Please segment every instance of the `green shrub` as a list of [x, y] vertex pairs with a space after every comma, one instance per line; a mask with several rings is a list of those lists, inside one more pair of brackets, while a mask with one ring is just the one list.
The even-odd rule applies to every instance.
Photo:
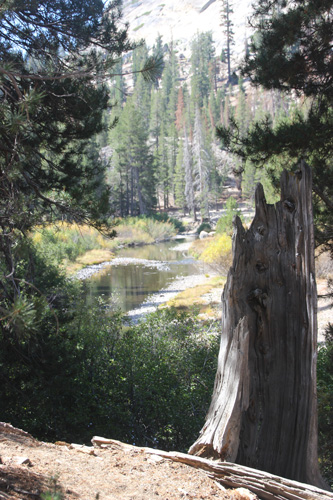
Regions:
[[216, 232], [220, 234], [225, 233], [231, 235], [233, 231], [233, 219], [237, 214], [242, 220], [241, 212], [238, 208], [238, 203], [233, 197], [229, 197], [226, 203], [226, 213], [218, 221], [216, 227]]
[[208, 222], [204, 222], [202, 223], [201, 223], [197, 230], [197, 234], [200, 234], [201, 230], [202, 231], [210, 232], [212, 230], [211, 226]]
[[333, 421], [333, 325], [329, 325], [326, 335], [326, 340], [325, 344], [319, 347], [318, 352], [317, 377], [318, 409], [319, 450], [319, 464], [324, 478], [332, 488], [333, 486], [333, 437], [332, 433]]
[[114, 247], [114, 242], [109, 238], [105, 238], [95, 229], [85, 225], [79, 226], [75, 224], [70, 224], [63, 222], [56, 223], [58, 224], [37, 228], [31, 233], [31, 238], [38, 251], [47, 258], [49, 262], [59, 265], [67, 261], [74, 262], [80, 256], [93, 249], [100, 248], [110, 248]]
[[167, 213], [164, 212], [160, 213], [154, 213], [149, 216], [155, 220], [162, 222], [167, 222], [172, 224], [178, 232], [184, 232], [185, 228], [182, 222], [176, 218], [168, 215]]
[[116, 241], [123, 244], [129, 243], [136, 244], [145, 243], [145, 244], [172, 238], [176, 233], [176, 229], [174, 225], [166, 219], [166, 221], [161, 220], [161, 221], [154, 217], [141, 216], [139, 217], [129, 217], [122, 219], [121, 223], [117, 226], [117, 236]]
[[144, 230], [152, 237], [154, 242], [169, 239], [175, 235], [175, 229], [174, 225], [168, 222], [160, 222], [150, 218], [145, 219], [145, 225]]
[[155, 313], [137, 326], [124, 326], [122, 315], [119, 311], [110, 311], [103, 301], [99, 300], [88, 308], [75, 283], [62, 281], [60, 289], [53, 289], [52, 310], [46, 306], [34, 330], [30, 329], [25, 336], [10, 336], [13, 323], [0, 329], [0, 398], [2, 402], [1, 419], [26, 430], [41, 439], [88, 443], [93, 435], [103, 435], [135, 444], [177, 449], [185, 451], [201, 428], [210, 402], [215, 374], [219, 344], [218, 326], [204, 326], [191, 317], [168, 310]]
[[203, 325], [184, 313], [177, 313], [170, 308], [153, 314], [145, 321], [127, 331], [125, 335], [123, 360], [126, 364], [125, 373], [132, 374], [127, 379], [127, 397], [131, 407], [131, 419], [128, 431], [132, 433], [137, 444], [146, 445], [186, 451], [204, 423], [211, 397], [215, 375], [219, 345], [218, 322], [214, 328]]

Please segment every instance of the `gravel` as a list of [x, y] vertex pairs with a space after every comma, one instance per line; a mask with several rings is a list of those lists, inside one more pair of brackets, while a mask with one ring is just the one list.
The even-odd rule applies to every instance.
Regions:
[[135, 324], [136, 323], [147, 314], [156, 311], [158, 307], [172, 299], [179, 293], [187, 289], [203, 283], [209, 279], [208, 275], [199, 274], [188, 276], [176, 278], [169, 286], [161, 290], [157, 293], [150, 295], [143, 303], [140, 307], [130, 311], [127, 314]]

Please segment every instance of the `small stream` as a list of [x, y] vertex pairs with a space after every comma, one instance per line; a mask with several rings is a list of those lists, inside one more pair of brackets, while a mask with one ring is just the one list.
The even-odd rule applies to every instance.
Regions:
[[203, 273], [202, 265], [189, 256], [187, 250], [189, 240], [180, 239], [156, 244], [137, 247], [125, 248], [120, 251], [115, 259], [96, 273], [91, 275], [85, 280], [88, 305], [94, 297], [101, 296], [120, 307], [125, 312], [130, 312], [134, 316], [133, 311], [140, 307], [144, 302], [151, 301], [157, 303], [156, 298], [160, 291], [168, 288], [181, 277], [197, 276]]

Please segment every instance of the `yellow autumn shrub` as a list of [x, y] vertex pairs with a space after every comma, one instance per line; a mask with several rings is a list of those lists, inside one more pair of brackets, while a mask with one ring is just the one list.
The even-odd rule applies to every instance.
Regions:
[[232, 263], [232, 238], [228, 234], [224, 233], [222, 234], [210, 239], [209, 243], [201, 254], [200, 259], [206, 263], [211, 265], [222, 274], [226, 274], [228, 271]]

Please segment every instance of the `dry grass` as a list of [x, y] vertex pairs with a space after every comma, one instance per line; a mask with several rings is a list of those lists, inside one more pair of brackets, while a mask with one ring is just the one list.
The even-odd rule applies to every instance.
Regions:
[[76, 259], [75, 263], [69, 262], [65, 263], [66, 272], [71, 275], [75, 273], [81, 269], [87, 266], [98, 264], [112, 260], [114, 258], [114, 254], [110, 250], [104, 249], [95, 249], [88, 251], [84, 254]]
[[201, 239], [203, 240], [198, 239], [194, 240], [190, 248], [189, 253], [195, 257], [195, 258], [199, 258], [206, 248], [210, 245], [211, 241], [209, 238]]
[[188, 310], [195, 307], [199, 310], [199, 314], [203, 314], [211, 316], [215, 315], [211, 304], [207, 304], [207, 300], [203, 296], [211, 292], [215, 289], [219, 289], [223, 286], [225, 282], [224, 278], [218, 276], [211, 279], [205, 283], [198, 285], [188, 289], [181, 292], [175, 297], [169, 301], [165, 304], [169, 307], [174, 307], [178, 309], [184, 310]]
[[98, 264], [114, 259], [114, 255], [110, 250], [106, 249], [94, 249], [89, 251], [88, 251], [84, 254], [81, 256], [77, 258], [77, 262], [84, 265], [85, 266], [89, 265]]

